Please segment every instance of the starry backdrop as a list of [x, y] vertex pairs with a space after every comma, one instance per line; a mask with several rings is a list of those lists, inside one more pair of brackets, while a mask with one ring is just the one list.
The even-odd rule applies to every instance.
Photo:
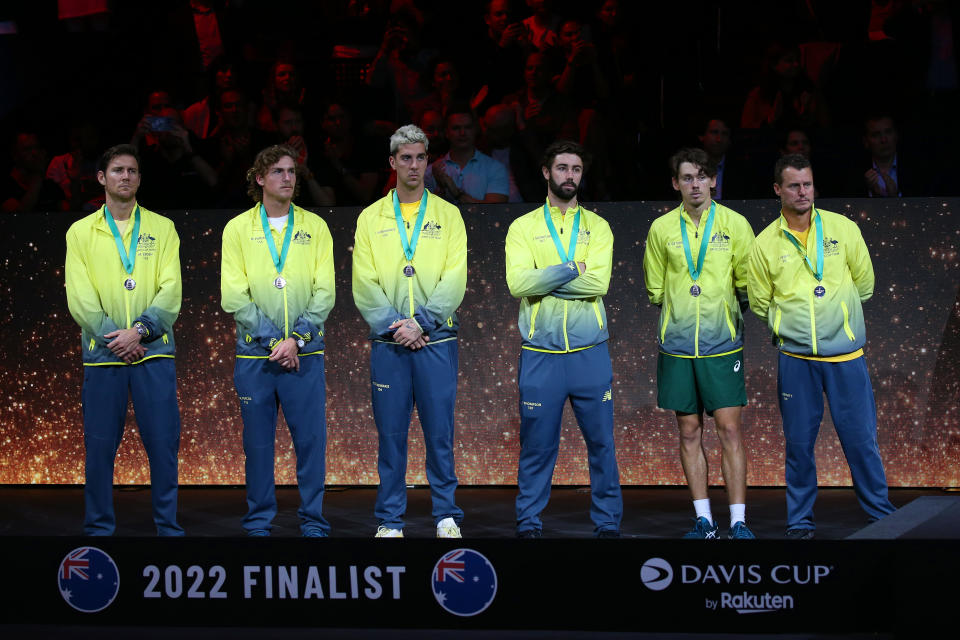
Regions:
[[[860, 225], [874, 261], [877, 283], [875, 296], [865, 304], [868, 336], [866, 352], [877, 400], [879, 440], [890, 486], [959, 486], [960, 474], [960, 200], [904, 199], [890, 200], [819, 201], [818, 206], [848, 215]], [[63, 275], [66, 231], [76, 214], [5, 216], [6, 241], [0, 268], [0, 349], [0, 484], [74, 484], [83, 482], [80, 332], [67, 311]], [[457, 472], [462, 485], [516, 484], [519, 427], [516, 370], [520, 339], [516, 327], [518, 303], [509, 296], [504, 277], [504, 240], [509, 222], [527, 211], [529, 204], [463, 208], [469, 243], [469, 273], [461, 320], [456, 450]], [[219, 308], [220, 231], [235, 211], [168, 211], [180, 234], [184, 299], [176, 330], [178, 386], [182, 422], [179, 476], [182, 484], [242, 484], [244, 480], [240, 411], [233, 384], [233, 319]], [[667, 202], [608, 203], [595, 208], [610, 222], [615, 236], [614, 267], [607, 305], [614, 373], [615, 431], [622, 484], [634, 485], [683, 485], [674, 415], [656, 408], [656, 332], [658, 312], [646, 299], [641, 266], [646, 233], [652, 219], [676, 206]], [[353, 304], [350, 288], [353, 232], [358, 208], [319, 209], [333, 232], [338, 300], [326, 326], [328, 484], [376, 484], [377, 437], [370, 405], [367, 328]], [[753, 486], [783, 485], [783, 438], [776, 400], [776, 352], [761, 321], [748, 312], [744, 358], [749, 404], [743, 415], [748, 457], [748, 482]], [[585, 448], [568, 405], [565, 414], [555, 484], [588, 484]], [[132, 406], [116, 464], [115, 482], [129, 484], [149, 483], [147, 459], [137, 435]], [[816, 449], [820, 485], [850, 485], [850, 476], [828, 414]], [[295, 484], [295, 459], [289, 434], [281, 418], [276, 440], [277, 483]], [[726, 202], [748, 218], [757, 233], [779, 213], [776, 201]], [[410, 429], [409, 483], [426, 485], [422, 436], [415, 416]], [[718, 442], [710, 420], [706, 438], [712, 484], [721, 484]]]

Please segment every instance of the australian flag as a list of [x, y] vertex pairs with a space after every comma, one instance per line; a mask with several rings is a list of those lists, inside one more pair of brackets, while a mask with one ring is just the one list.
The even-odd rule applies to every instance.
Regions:
[[434, 595], [440, 605], [450, 613], [460, 616], [473, 616], [485, 610], [494, 600], [497, 589], [497, 577], [493, 566], [485, 556], [471, 549], [457, 549], [444, 554], [435, 565], [432, 575], [432, 587]]
[[94, 547], [80, 547], [68, 553], [58, 567], [58, 582], [61, 595], [70, 606], [82, 612], [95, 612], [106, 608], [116, 597], [119, 587], [119, 572], [112, 558], [104, 552]]

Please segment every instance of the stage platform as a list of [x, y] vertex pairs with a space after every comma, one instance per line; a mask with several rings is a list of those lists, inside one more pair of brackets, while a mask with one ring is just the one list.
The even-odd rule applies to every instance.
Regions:
[[[783, 539], [784, 489], [749, 489], [747, 520], [760, 539], [755, 542], [678, 540], [691, 524], [691, 505], [685, 487], [626, 488], [623, 540], [594, 540], [588, 515], [589, 493], [585, 487], [556, 487], [544, 519], [546, 537], [538, 542], [513, 538], [513, 487], [460, 488], [457, 500], [466, 513], [463, 540], [433, 539], [428, 488], [410, 488], [405, 540], [374, 540], [374, 487], [329, 488], [324, 508], [334, 530], [330, 540], [300, 539], [295, 515], [298, 499], [295, 487], [278, 488], [280, 511], [271, 539], [243, 538], [239, 523], [245, 507], [243, 487], [184, 487], [180, 493], [180, 519], [189, 536], [181, 540], [153, 537], [148, 489], [125, 488], [117, 490], [118, 535], [109, 539], [81, 537], [82, 488], [1, 486], [0, 495], [1, 559], [9, 577], [0, 634], [5, 638], [262, 638], [490, 638], [671, 638], [923, 638], [953, 619], [960, 563], [960, 495], [934, 489], [892, 489], [891, 498], [899, 511], [869, 526], [850, 488], [821, 489], [817, 505], [817, 540], [802, 542]], [[723, 489], [711, 490], [715, 515], [725, 536], [728, 517]]]

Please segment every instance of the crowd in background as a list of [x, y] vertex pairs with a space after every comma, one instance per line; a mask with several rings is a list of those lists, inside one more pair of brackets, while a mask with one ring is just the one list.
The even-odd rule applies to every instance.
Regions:
[[256, 153], [267, 145], [284, 142], [296, 148], [304, 182], [298, 203], [310, 207], [367, 205], [391, 186], [387, 139], [396, 127], [413, 121], [430, 136], [428, 188], [456, 202], [538, 202], [545, 194], [538, 164], [544, 147], [559, 137], [580, 141], [594, 156], [582, 198], [588, 201], [674, 199], [665, 160], [678, 146], [701, 145], [720, 167], [716, 199], [772, 198], [772, 167], [779, 153], [798, 152], [812, 157], [819, 197], [951, 196], [960, 192], [948, 163], [958, 141], [956, 121], [960, 80], [960, 4], [943, 0], [786, 0], [782, 2], [698, 0], [680, 4], [597, 0], [496, 0], [452, 3], [435, 0], [294, 0], [281, 5], [251, 0], [184, 0], [152, 3], [99, 0], [64, 0], [0, 9], [0, 208], [4, 211], [91, 211], [103, 202], [94, 164], [105, 147], [128, 140], [139, 148], [144, 179], [138, 198], [152, 210], [248, 207], [244, 176]]

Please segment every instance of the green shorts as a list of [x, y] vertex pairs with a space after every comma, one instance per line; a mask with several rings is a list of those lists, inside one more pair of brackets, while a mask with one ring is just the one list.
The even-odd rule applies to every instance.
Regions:
[[686, 414], [701, 414], [704, 410], [711, 416], [716, 409], [746, 405], [743, 357], [743, 350], [729, 354], [710, 357], [688, 358], [659, 353], [657, 369], [658, 407]]

